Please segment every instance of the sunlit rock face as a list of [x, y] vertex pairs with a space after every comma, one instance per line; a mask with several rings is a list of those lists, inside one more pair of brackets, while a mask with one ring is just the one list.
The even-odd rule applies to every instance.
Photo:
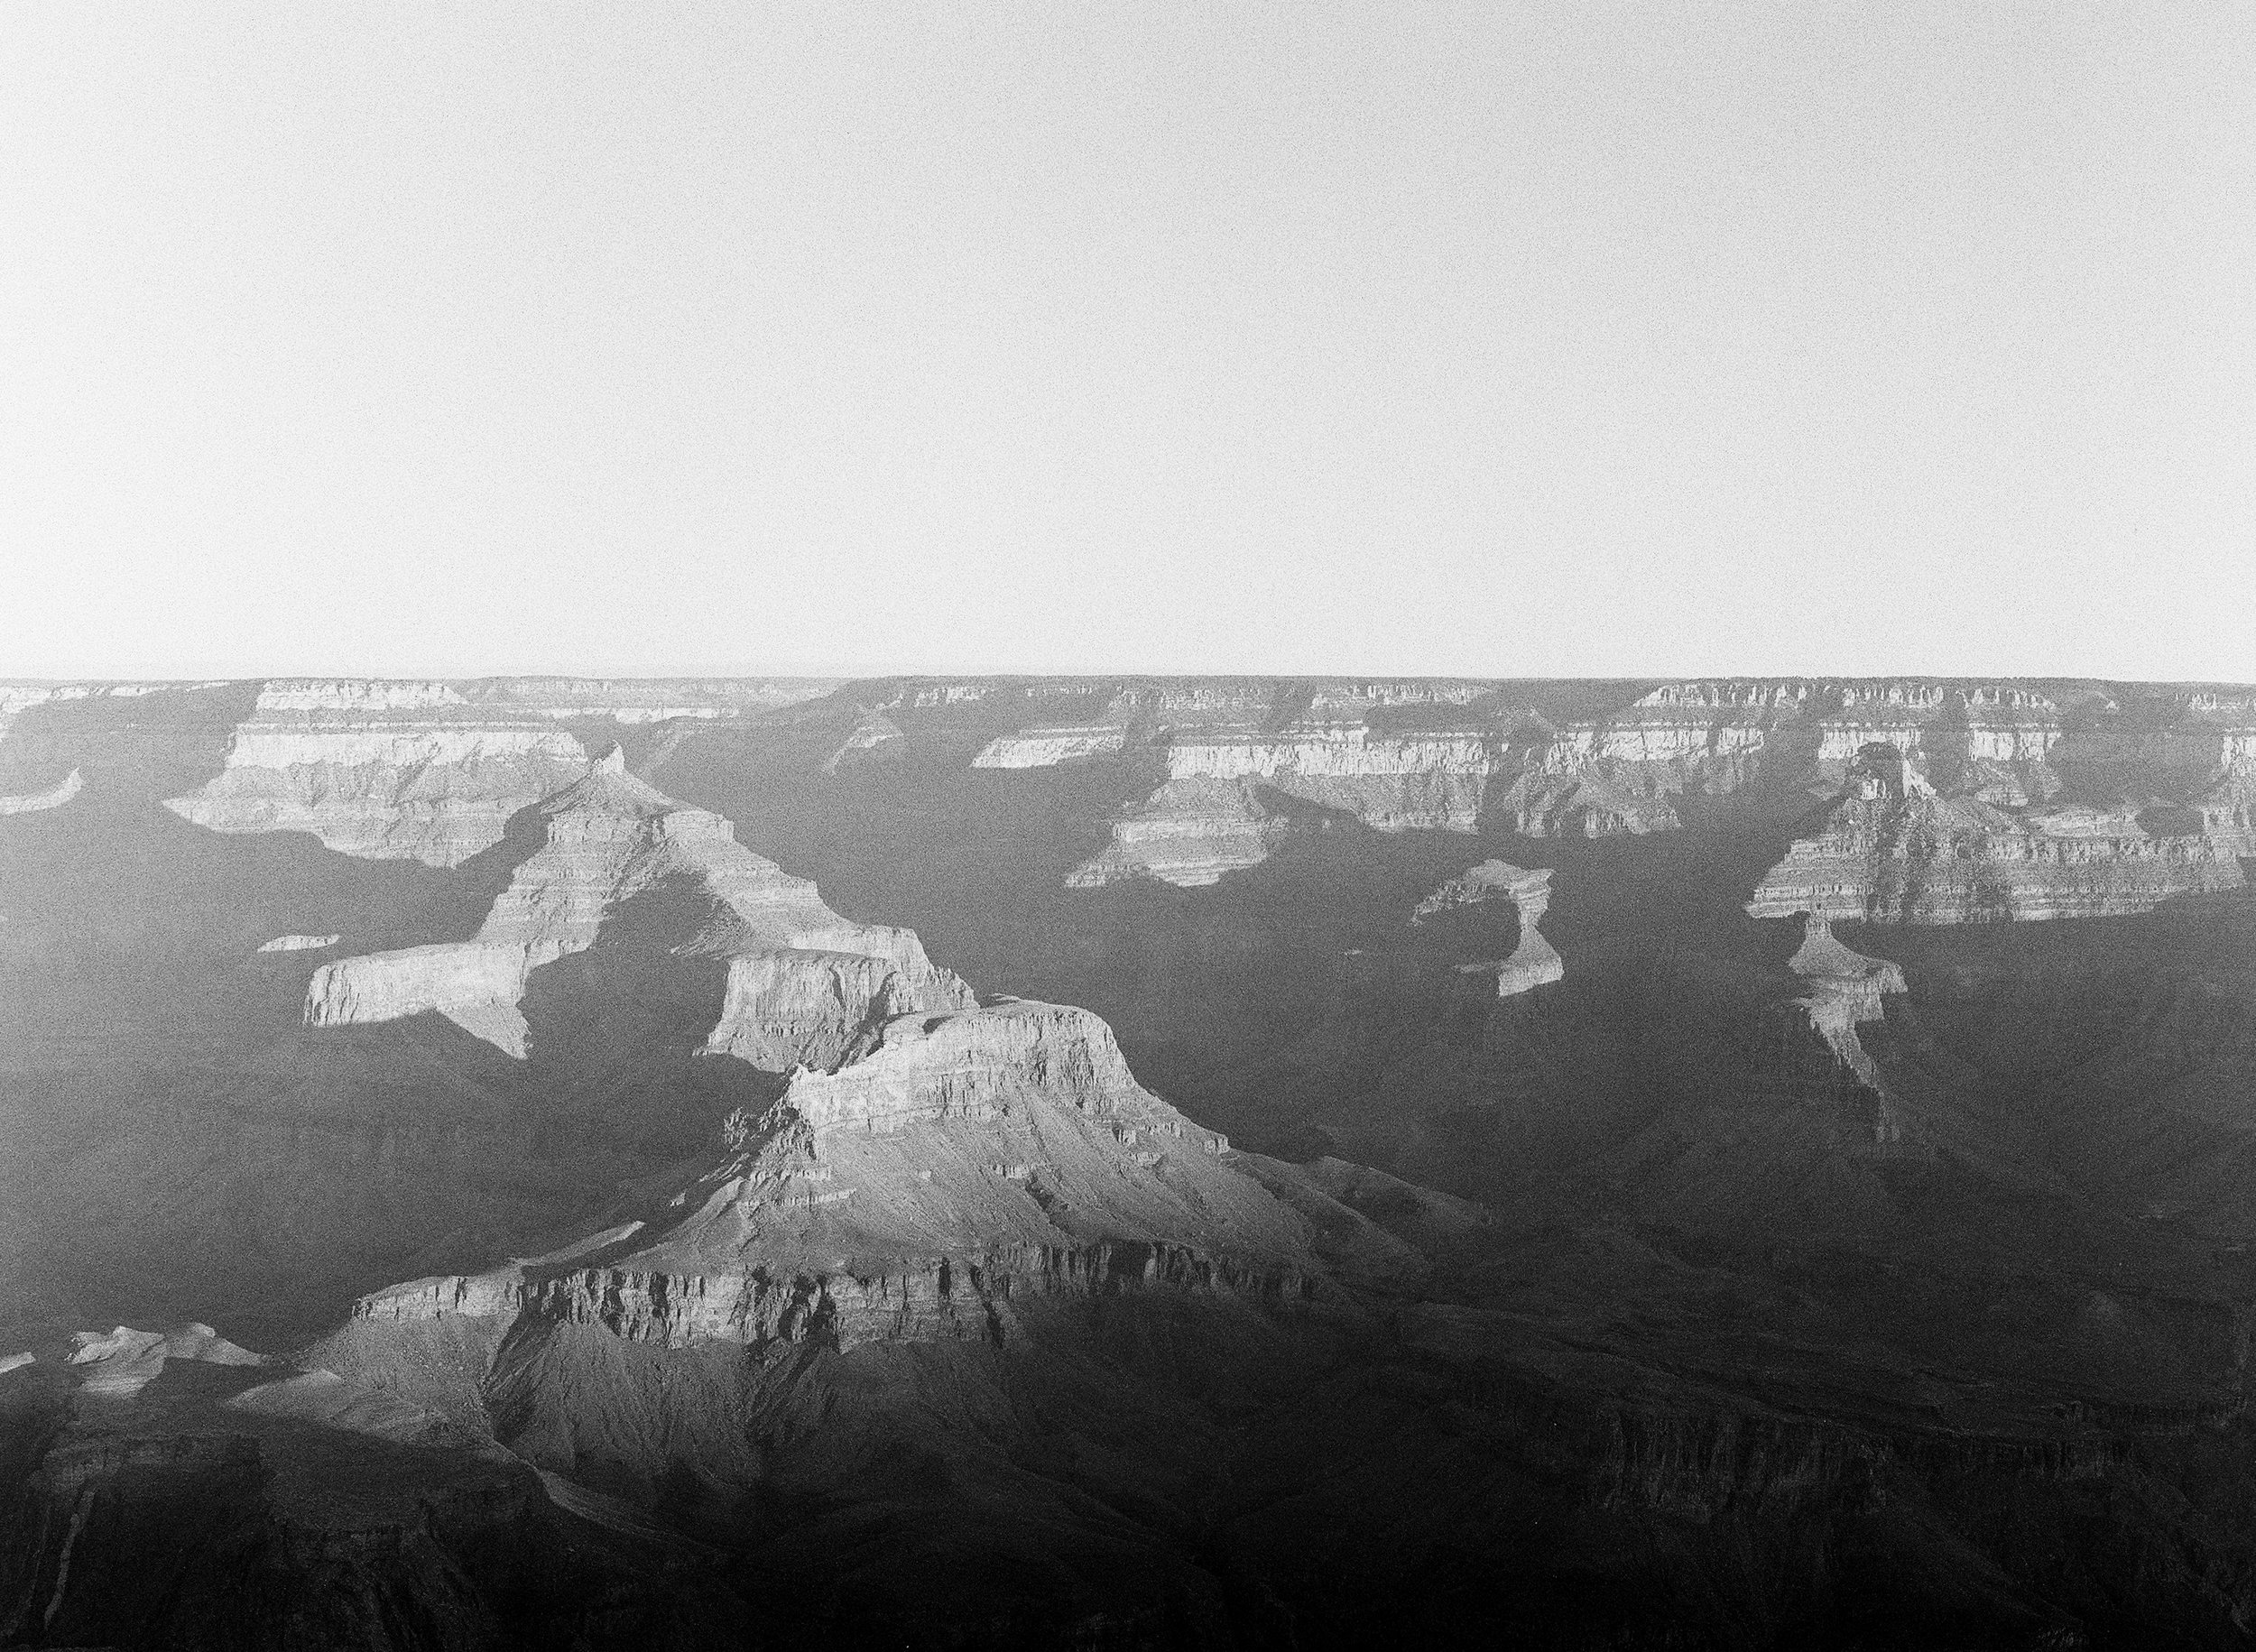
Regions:
[[860, 1056], [876, 1040], [887, 1020], [919, 1010], [920, 999], [929, 998], [892, 960], [864, 954], [795, 949], [739, 952], [729, 956], [722, 1012], [704, 1047], [709, 1054], [732, 1056], [764, 1071], [787, 1072], [800, 1066], [827, 1073]]
[[1411, 917], [1414, 925], [1458, 908], [1504, 899], [1516, 905], [1520, 924], [1519, 938], [1512, 954], [1502, 961], [1460, 965], [1461, 972], [1485, 977], [1493, 974], [1496, 997], [1511, 997], [1565, 978], [1565, 963], [1538, 926], [1550, 901], [1550, 870], [1524, 870], [1500, 860], [1490, 860], [1444, 884], [1420, 902]]
[[331, 933], [323, 935], [303, 934], [289, 934], [277, 937], [263, 944], [257, 950], [264, 955], [324, 949], [334, 946], [341, 939], [341, 936]]
[[661, 1343], [813, 1342], [843, 1349], [871, 1342], [1013, 1338], [1013, 1301], [1157, 1288], [1298, 1296], [1310, 1271], [1306, 1221], [1235, 1165], [1225, 1137], [1198, 1128], [1136, 1083], [1105, 1022], [1079, 1008], [1012, 1001], [985, 1009], [894, 1017], [870, 1050], [831, 1074], [800, 1073], [764, 1120], [734, 1119], [712, 1164], [645, 1215], [555, 1254], [482, 1276], [414, 1280], [365, 1299], [355, 1316], [371, 1326], [458, 1316], [510, 1316], [600, 1326], [626, 1340]]
[[1874, 1124], [1876, 1141], [1884, 1146], [1900, 1140], [1903, 1133], [1888, 1082], [1863, 1044], [1859, 1026], [1885, 1019], [1885, 996], [1908, 992], [1902, 968], [1891, 961], [1871, 958], [1852, 950], [1832, 935], [1828, 919], [1813, 912], [1806, 917], [1805, 939], [1789, 962], [1789, 968], [1807, 987], [1807, 995], [1793, 1001], [1841, 1065], [1879, 1100]]
[[[1479, 682], [1441, 679], [1330, 680], [1303, 687], [1265, 678], [1123, 686], [1110, 697], [1102, 717], [1083, 724], [1036, 724], [991, 741], [975, 761], [980, 767], [1039, 767], [1127, 752], [1141, 754], [1164, 770], [1163, 784], [1114, 822], [1114, 844], [1068, 877], [1075, 888], [1143, 877], [1194, 888], [1264, 859], [1290, 827], [1289, 812], [1297, 806], [1337, 814], [1379, 831], [1475, 830], [1501, 748], [1489, 734], [1489, 715], [1466, 709], [1491, 689]], [[1410, 724], [1390, 727], [1389, 715], [1410, 713]]]
[[1077, 726], [1043, 726], [994, 738], [974, 759], [975, 768], [1017, 769], [1045, 767], [1120, 752], [1126, 743], [1128, 731], [1125, 724]]
[[660, 914], [657, 933], [633, 937], [662, 957], [714, 960], [727, 970], [725, 1006], [707, 1047], [778, 1066], [835, 1065], [870, 1023], [909, 1010], [959, 1008], [972, 1001], [967, 986], [931, 964], [911, 930], [850, 923], [822, 903], [815, 885], [742, 848], [726, 818], [682, 805], [626, 772], [617, 751], [540, 804], [544, 843], [517, 868], [472, 941], [413, 947], [337, 961], [319, 968], [309, 985], [304, 1020], [315, 1028], [368, 1024], [437, 1011], [514, 1057], [525, 1056], [525, 1026], [518, 1007], [532, 972], [587, 948], [639, 899], [678, 887], [689, 891], [689, 911]]
[[2194, 691], [2179, 697], [2179, 717], [2170, 734], [2188, 757], [2207, 771], [2194, 802], [2205, 833], [2236, 854], [2256, 856], [2256, 692]]
[[1104, 851], [1067, 874], [1068, 887], [1091, 888], [1147, 877], [1186, 888], [1210, 885], [1230, 872], [1262, 863], [1289, 827], [1289, 822], [1262, 803], [1255, 784], [1244, 780], [1197, 779], [1169, 781], [1133, 811], [1113, 823], [1113, 841]]
[[1344, 812], [1382, 832], [1413, 829], [1471, 831], [1477, 822], [1481, 798], [1495, 761], [1492, 744], [1478, 734], [1400, 736], [1379, 734], [1362, 724], [1307, 720], [1273, 734], [1209, 735], [1171, 742], [1164, 753], [1171, 780], [1257, 780], [1289, 797]]
[[509, 817], [585, 771], [588, 756], [575, 735], [546, 718], [514, 710], [480, 708], [447, 683], [280, 678], [264, 686], [250, 716], [229, 739], [224, 771], [188, 796], [170, 799], [166, 807], [199, 826], [227, 833], [309, 831], [332, 850], [366, 859], [411, 859], [442, 868], [458, 864], [499, 842]]
[[1521, 764], [1490, 806], [1492, 815], [1522, 835], [1533, 837], [1634, 835], [1678, 829], [1684, 824], [1678, 802], [1686, 795], [1717, 797], [1745, 785], [1769, 734], [1800, 715], [1813, 690], [1808, 683], [1714, 681], [1664, 685], [1604, 718], [1557, 723], [1537, 718], [1517, 732]]
[[906, 738], [901, 727], [882, 711], [864, 711], [846, 737], [824, 762], [822, 771], [834, 775], [847, 771], [900, 747]]
[[1852, 766], [1847, 787], [1816, 832], [1800, 839], [1759, 884], [1746, 909], [1759, 918], [1803, 913], [1883, 923], [1940, 924], [2123, 915], [2146, 911], [2172, 896], [2240, 889], [2244, 880], [2232, 844], [2203, 832], [2156, 833], [2142, 826], [2136, 806], [2110, 810], [2069, 807], [2009, 811], [1969, 794], [1945, 795], [1917, 762], [1887, 745], [1864, 747]]

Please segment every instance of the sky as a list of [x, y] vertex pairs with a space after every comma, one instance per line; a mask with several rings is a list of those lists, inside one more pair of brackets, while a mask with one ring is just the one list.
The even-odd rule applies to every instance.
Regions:
[[0, 36], [0, 677], [1136, 670], [1570, 676], [1922, 672], [2256, 679], [2256, 9], [2248, 5], [1318, 4], [142, 5], [14, 0]]

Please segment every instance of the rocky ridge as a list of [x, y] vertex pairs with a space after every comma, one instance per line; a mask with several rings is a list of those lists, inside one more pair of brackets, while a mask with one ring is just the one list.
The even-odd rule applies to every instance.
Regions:
[[908, 1009], [948, 1009], [969, 1003], [968, 988], [931, 964], [911, 931], [849, 923], [823, 905], [814, 885], [743, 849], [725, 818], [683, 806], [627, 773], [617, 750], [538, 805], [544, 842], [518, 866], [473, 938], [342, 959], [319, 967], [308, 986], [303, 1019], [310, 1027], [350, 1027], [437, 1011], [515, 1057], [524, 1057], [526, 1026], [518, 1007], [532, 972], [590, 947], [629, 904], [680, 885], [691, 891], [689, 933], [665, 937], [670, 957], [712, 961], [727, 970], [722, 1014], [707, 1044], [712, 1051], [772, 1061], [779, 1068], [840, 1060], [860, 1029]]

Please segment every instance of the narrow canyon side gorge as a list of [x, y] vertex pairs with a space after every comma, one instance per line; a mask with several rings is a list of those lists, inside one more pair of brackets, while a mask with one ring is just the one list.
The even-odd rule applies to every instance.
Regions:
[[2256, 1438], [2246, 1394], [2256, 1262], [2256, 690], [2231, 686], [1904, 678], [1643, 681], [1054, 678], [0, 682], [0, 1646], [156, 1647], [2247, 1647], [2256, 1618]]

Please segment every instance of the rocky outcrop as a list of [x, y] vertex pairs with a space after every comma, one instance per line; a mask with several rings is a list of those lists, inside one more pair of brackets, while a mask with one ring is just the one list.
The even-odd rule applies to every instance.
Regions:
[[1089, 888], [1148, 877], [1185, 888], [1209, 885], [1229, 872], [1262, 863], [1290, 826], [1288, 819], [1262, 804], [1255, 784], [1241, 780], [1193, 779], [1168, 782], [1134, 811], [1113, 823], [1113, 841], [1103, 852], [1068, 873], [1068, 887]]
[[1232, 1163], [1226, 1138], [1197, 1128], [1136, 1083], [1105, 1022], [1079, 1008], [1012, 1001], [984, 1009], [892, 1018], [870, 1051], [832, 1073], [800, 1072], [766, 1119], [733, 1119], [723, 1155], [652, 1216], [559, 1253], [481, 1276], [418, 1280], [363, 1300], [356, 1316], [372, 1324], [492, 1315], [598, 1325], [626, 1339], [679, 1345], [700, 1341], [856, 1343], [963, 1337], [1003, 1341], [1016, 1334], [1012, 1300], [1167, 1287], [1297, 1297], [1309, 1279], [1304, 1221]]
[[[970, 992], [957, 977], [931, 964], [912, 931], [847, 922], [822, 903], [815, 885], [742, 848], [726, 818], [682, 805], [626, 773], [617, 751], [540, 805], [545, 842], [520, 865], [472, 940], [371, 955], [323, 965], [309, 984], [304, 1020], [316, 1028], [378, 1022], [436, 1010], [518, 1058], [525, 1056], [525, 1025], [517, 1008], [531, 972], [595, 946], [608, 924], [624, 924], [640, 954], [717, 960], [728, 969], [727, 998], [707, 1049], [790, 1066], [835, 1065], [876, 1020], [911, 1009], [943, 1010], [969, 1004]], [[677, 888], [689, 892], [686, 910], [669, 906], [637, 926], [634, 902]]]
[[898, 747], [906, 736], [899, 725], [881, 712], [870, 711], [863, 714], [840, 746], [823, 762], [823, 772], [834, 775], [852, 769], [877, 755]]
[[66, 777], [51, 787], [32, 792], [0, 797], [0, 817], [42, 812], [60, 807], [78, 796], [83, 786], [83, 776], [80, 770], [73, 768]]
[[764, 1071], [787, 1072], [801, 1066], [827, 1073], [861, 1056], [874, 1043], [886, 1021], [918, 1010], [920, 994], [897, 964], [886, 958], [856, 953], [787, 949], [741, 952], [729, 956], [723, 1009], [705, 1047], [708, 1054], [732, 1056]]
[[524, 987], [528, 954], [522, 945], [473, 942], [426, 946], [339, 960], [321, 966], [310, 983], [302, 1018], [310, 1028], [336, 1028], [387, 1021], [435, 1011], [516, 1058], [525, 1057], [526, 1026], [516, 1007]]
[[337, 945], [342, 937], [333, 933], [325, 935], [291, 934], [277, 937], [261, 945], [257, 951], [262, 954], [275, 954], [299, 951], [325, 949]]
[[994, 738], [974, 759], [975, 768], [1012, 769], [1047, 767], [1120, 752], [1125, 745], [1129, 731], [1126, 724], [1034, 728]]
[[1807, 915], [1804, 940], [1789, 962], [1789, 969], [1805, 984], [1807, 994], [1793, 1001], [1835, 1057], [1878, 1102], [1874, 1125], [1876, 1141], [1885, 1146], [1900, 1140], [1903, 1132], [1891, 1088], [1864, 1047], [1858, 1027], [1885, 1019], [1885, 995], [1909, 991], [1902, 971], [1897, 964], [1856, 954], [1833, 936], [1827, 918], [1813, 913]]
[[108, 1334], [81, 1332], [75, 1334], [66, 1363], [76, 1369], [84, 1393], [121, 1399], [138, 1394], [162, 1373], [168, 1361], [176, 1360], [227, 1366], [260, 1366], [271, 1363], [267, 1359], [225, 1340], [208, 1324], [192, 1323], [168, 1333], [143, 1332], [120, 1324]]
[[2148, 910], [2173, 895], [2239, 889], [2244, 878], [2230, 845], [2205, 833], [2158, 834], [2146, 830], [2134, 812], [2066, 808], [2011, 812], [1971, 796], [1941, 794], [1918, 762], [1890, 746], [1869, 746], [1859, 755], [1847, 789], [1815, 832], [1800, 839], [1759, 883], [1746, 909], [1759, 918], [1805, 913], [1885, 923], [1942, 924], [2128, 915]]
[[1306, 721], [1271, 734], [1212, 734], [1170, 742], [1165, 752], [1170, 780], [1256, 780], [1281, 794], [1347, 814], [1380, 830], [1474, 830], [1494, 756], [1490, 745], [1478, 733], [1399, 736], [1380, 734], [1360, 723]]
[[[832, 1075], [802, 1075], [787, 1094], [787, 1103], [809, 1129], [818, 1133], [842, 1128], [889, 1133], [915, 1121], [994, 1121], [1010, 1116], [1013, 1107], [1061, 1106], [1105, 1117], [1151, 1100], [1135, 1084], [1109, 1028], [1096, 1015], [1077, 1008], [1012, 1001], [987, 1009], [948, 1015], [905, 1015], [887, 1022], [870, 1057]], [[1205, 1149], [1215, 1153], [1227, 1143], [1213, 1136]]]
[[1679, 829], [1683, 823], [1678, 801], [1687, 796], [1719, 797], [1744, 787], [1771, 733], [1802, 717], [1815, 692], [1809, 683], [1726, 681], [1666, 684], [1603, 718], [1555, 722], [1537, 717], [1516, 733], [1521, 760], [1490, 806], [1492, 815], [1523, 835], [1534, 837], [1636, 835]]
[[1564, 961], [1539, 930], [1539, 920], [1549, 908], [1550, 869], [1526, 870], [1493, 859], [1441, 886], [1423, 900], [1412, 914], [1414, 925], [1460, 907], [1498, 899], [1510, 899], [1519, 910], [1520, 932], [1513, 952], [1502, 961], [1459, 966], [1465, 973], [1484, 975], [1493, 973], [1496, 997], [1510, 997], [1565, 978]]
[[2206, 695], [2189, 697], [2184, 732], [2202, 740], [2210, 771], [2194, 802], [2204, 835], [2233, 855], [2256, 856], [2256, 696]]
[[332, 850], [363, 858], [418, 860], [434, 866], [454, 866], [497, 843], [510, 817], [585, 771], [587, 754], [577, 738], [545, 716], [471, 705], [453, 686], [439, 682], [290, 679], [269, 682], [228, 743], [223, 771], [193, 793], [167, 800], [168, 808], [199, 826], [226, 833], [310, 832]]

